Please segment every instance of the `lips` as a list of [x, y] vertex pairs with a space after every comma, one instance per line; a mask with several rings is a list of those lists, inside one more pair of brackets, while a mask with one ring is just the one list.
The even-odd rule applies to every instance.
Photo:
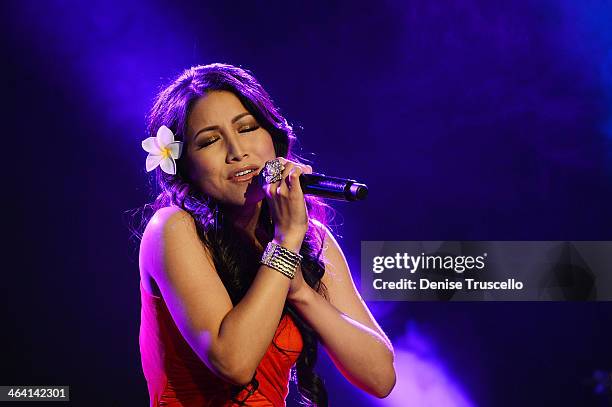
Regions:
[[[233, 182], [245, 182], [250, 180], [259, 173], [259, 166], [253, 165], [249, 165], [240, 168], [232, 172], [229, 177], [229, 180]], [[243, 175], [236, 175], [240, 173], [249, 170], [251, 171]]]

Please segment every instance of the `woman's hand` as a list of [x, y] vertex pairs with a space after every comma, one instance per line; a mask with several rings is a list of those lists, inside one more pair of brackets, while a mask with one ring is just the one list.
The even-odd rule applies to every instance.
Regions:
[[296, 163], [281, 157], [279, 159], [284, 166], [281, 180], [277, 182], [263, 185], [263, 187], [275, 226], [274, 237], [273, 241], [278, 244], [294, 252], [299, 253], [305, 234], [308, 229], [308, 218], [306, 205], [301, 187], [299, 181], [300, 174], [305, 173], [312, 173], [312, 167]]

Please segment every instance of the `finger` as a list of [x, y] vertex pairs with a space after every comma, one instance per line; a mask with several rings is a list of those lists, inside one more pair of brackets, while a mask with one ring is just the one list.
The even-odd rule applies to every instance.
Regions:
[[276, 160], [279, 161], [282, 167], [282, 171], [280, 172], [284, 172], [287, 167], [287, 165], [291, 163], [292, 162], [288, 160], [283, 157], [277, 157]]
[[298, 186], [299, 188], [299, 177], [303, 172], [303, 170], [301, 166], [294, 166], [291, 170], [286, 179], [286, 181], [287, 185], [290, 190], [294, 189], [294, 187]]
[[283, 181], [282, 180], [287, 169], [284, 164], [288, 161], [281, 157], [275, 158], [281, 165], [280, 179], [281, 180], [269, 183], [264, 179], [263, 174], [259, 180], [263, 190], [264, 190], [265, 194], [268, 198], [274, 198], [280, 191], [278, 187], [279, 185], [279, 181]]
[[278, 194], [282, 196], [288, 196], [289, 194], [289, 186], [287, 183], [287, 178], [292, 171], [294, 170], [295, 166], [292, 165], [294, 164], [287, 164], [285, 169], [283, 172], [281, 181], [278, 184]]
[[265, 180], [262, 184], [262, 189], [263, 189], [266, 196], [266, 197], [274, 199], [278, 193], [278, 191], [279, 181], [274, 182], [270, 183], [266, 183]]
[[287, 177], [290, 172], [295, 166], [295, 164], [294, 163], [290, 161], [286, 161], [286, 162], [284, 165], [284, 169], [281, 174], [283, 180]]
[[286, 160], [283, 163], [286, 169], [290, 166], [298, 166], [302, 168], [302, 173], [306, 174], [310, 174], [314, 171], [310, 165], [295, 162], [288, 160], [284, 159]]

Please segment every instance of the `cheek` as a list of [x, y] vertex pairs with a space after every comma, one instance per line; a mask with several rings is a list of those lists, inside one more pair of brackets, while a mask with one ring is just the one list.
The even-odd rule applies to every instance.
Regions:
[[193, 183], [201, 187], [205, 187], [210, 188], [216, 181], [219, 177], [219, 171], [218, 166], [203, 160], [193, 161], [189, 162], [188, 168], [189, 180]]
[[201, 184], [206, 184], [208, 185], [217, 182], [219, 175], [219, 169], [215, 166], [203, 165], [199, 165], [196, 169], [195, 173], [196, 177], [195, 181]]
[[194, 183], [197, 185], [201, 192], [216, 199], [220, 198], [223, 193], [223, 181], [218, 169], [213, 167], [214, 168], [210, 168], [201, 168], [197, 173], [198, 178], [194, 179]]
[[272, 141], [272, 137], [267, 133], [257, 141], [257, 144], [259, 156], [271, 159], [276, 157], [274, 145]]

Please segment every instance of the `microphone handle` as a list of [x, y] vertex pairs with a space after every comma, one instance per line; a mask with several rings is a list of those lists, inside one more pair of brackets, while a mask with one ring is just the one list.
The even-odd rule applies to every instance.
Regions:
[[323, 174], [314, 173], [310, 174], [300, 174], [300, 184], [304, 194], [308, 194], [326, 198], [347, 201], [353, 201], [365, 199], [368, 193], [368, 187], [364, 184], [358, 183], [354, 180], [327, 176]]

